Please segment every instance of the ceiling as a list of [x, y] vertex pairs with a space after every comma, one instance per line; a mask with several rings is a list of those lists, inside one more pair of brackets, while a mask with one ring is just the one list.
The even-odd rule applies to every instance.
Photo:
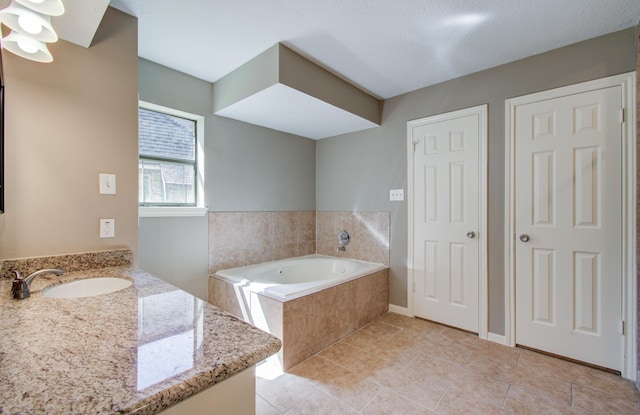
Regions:
[[[111, 0], [110, 5], [139, 18], [139, 56], [149, 60], [208, 81], [214, 82], [279, 42], [377, 97], [383, 99], [563, 46], [636, 25], [640, 17], [640, 0], [300, 0]], [[103, 1], [73, 0], [79, 3], [99, 3]]]
[[[387, 99], [407, 92], [612, 32], [635, 26], [640, 18], [640, 0], [293, 0], [64, 0], [66, 13], [51, 20], [60, 38], [85, 47], [89, 47], [106, 9], [110, 5], [138, 18], [138, 44], [140, 57], [210, 82], [219, 81], [275, 45], [281, 43], [313, 63], [327, 70], [378, 99]], [[372, 123], [347, 110], [276, 82], [271, 86], [215, 113], [224, 116], [315, 139], [375, 127]], [[7, 5], [10, 0], [0, 0], [0, 6]]]

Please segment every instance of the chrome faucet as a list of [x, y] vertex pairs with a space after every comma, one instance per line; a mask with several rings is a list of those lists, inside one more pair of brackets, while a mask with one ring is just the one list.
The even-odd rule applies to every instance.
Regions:
[[349, 233], [345, 230], [343, 230], [339, 233], [338, 238], [338, 242], [339, 246], [336, 250], [337, 253], [346, 251], [346, 245], [350, 242], [350, 238], [351, 240]]
[[13, 298], [20, 299], [24, 299], [30, 297], [30, 286], [33, 280], [37, 277], [41, 275], [49, 273], [53, 273], [59, 276], [64, 275], [64, 270], [58, 269], [43, 269], [35, 272], [25, 278], [22, 275], [19, 270], [14, 270], [15, 278], [12, 284], [12, 294]]

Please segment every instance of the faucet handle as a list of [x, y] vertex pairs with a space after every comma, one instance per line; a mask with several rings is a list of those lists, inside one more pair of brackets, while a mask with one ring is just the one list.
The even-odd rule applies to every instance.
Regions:
[[13, 298], [21, 299], [28, 298], [30, 295], [29, 285], [22, 275], [19, 270], [14, 270], [15, 278], [12, 283], [12, 294]]

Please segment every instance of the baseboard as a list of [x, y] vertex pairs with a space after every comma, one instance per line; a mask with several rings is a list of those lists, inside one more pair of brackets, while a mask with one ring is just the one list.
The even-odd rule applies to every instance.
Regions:
[[391, 304], [389, 304], [389, 312], [393, 312], [397, 314], [401, 314], [402, 315], [411, 317], [408, 308], [395, 305]]
[[500, 344], [505, 345], [507, 345], [506, 336], [493, 333], [489, 332], [487, 338], [487, 340]]

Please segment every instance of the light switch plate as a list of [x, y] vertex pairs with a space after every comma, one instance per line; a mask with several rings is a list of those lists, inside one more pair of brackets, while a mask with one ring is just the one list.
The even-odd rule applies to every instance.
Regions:
[[404, 189], [391, 189], [389, 195], [389, 200], [392, 201], [403, 201], [404, 199]]
[[99, 176], [99, 184], [100, 194], [116, 194], [116, 174], [103, 174], [102, 172]]

